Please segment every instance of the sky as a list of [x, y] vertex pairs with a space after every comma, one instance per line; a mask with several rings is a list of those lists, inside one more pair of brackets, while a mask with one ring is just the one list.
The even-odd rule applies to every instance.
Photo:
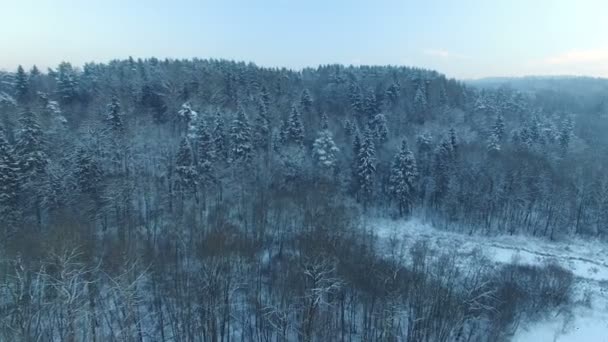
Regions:
[[608, 0], [392, 0], [158, 0], [0, 0], [0, 69], [13, 70], [20, 64], [27, 68], [35, 64], [41, 68], [54, 67], [63, 60], [78, 65], [93, 61], [104, 62], [117, 58], [137, 57], [180, 58], [220, 58], [250, 61], [262, 66], [285, 67], [296, 69], [323, 64], [405, 65], [433, 69], [452, 77], [463, 79], [497, 76], [549, 75], [581, 75], [608, 78]]

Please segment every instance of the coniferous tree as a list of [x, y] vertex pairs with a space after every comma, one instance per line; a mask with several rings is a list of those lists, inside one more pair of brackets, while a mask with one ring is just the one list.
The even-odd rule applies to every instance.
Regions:
[[81, 148], [77, 154], [76, 165], [76, 178], [79, 189], [82, 193], [90, 195], [93, 199], [98, 199], [101, 194], [101, 185], [103, 181], [103, 176], [101, 168], [98, 162], [94, 157], [91, 152], [83, 148]]
[[559, 144], [563, 155], [566, 154], [570, 145], [571, 138], [573, 134], [574, 126], [572, 119], [569, 116], [562, 121], [562, 125], [561, 129], [559, 133]]
[[237, 117], [233, 120], [230, 131], [230, 151], [231, 149], [230, 157], [233, 162], [246, 163], [250, 162], [253, 156], [253, 150], [251, 133], [251, 129], [244, 109], [240, 107], [237, 114]]
[[300, 105], [304, 113], [310, 113], [312, 110], [312, 106], [313, 102], [312, 97], [308, 89], [304, 89], [301, 95], [300, 101]]
[[63, 104], [69, 104], [76, 100], [78, 83], [77, 83], [75, 71], [70, 63], [63, 62], [59, 65], [57, 75], [57, 82], [58, 92], [60, 99]]
[[314, 159], [321, 175], [331, 175], [337, 164], [337, 154], [339, 150], [334, 141], [332, 134], [327, 127], [321, 129], [318, 136], [313, 145], [313, 151]]
[[502, 114], [498, 114], [496, 121], [493, 127], [492, 128], [492, 134], [496, 136], [496, 137], [499, 142], [503, 140], [505, 132], [505, 127], [504, 120]]
[[215, 145], [204, 118], [200, 117], [198, 120], [195, 139], [196, 143], [195, 151], [194, 151], [196, 158], [197, 171], [199, 178], [199, 184], [204, 185], [210, 184], [215, 180], [214, 169], [214, 164], [216, 157]]
[[20, 125], [20, 129], [17, 136], [17, 142], [15, 148], [15, 152], [18, 157], [18, 163], [21, 175], [25, 181], [35, 179], [45, 172], [45, 169], [48, 163], [48, 158], [45, 151], [46, 147], [42, 130], [34, 113], [29, 110], [25, 110], [21, 115], [19, 121]]
[[301, 115], [296, 106], [292, 106], [291, 113], [282, 132], [285, 142], [291, 144], [299, 146], [303, 146], [304, 142], [304, 129], [301, 117]]
[[19, 65], [15, 77], [15, 93], [18, 100], [22, 103], [26, 102], [29, 91], [29, 82], [28, 77], [26, 73], [21, 65]]
[[219, 161], [224, 161], [228, 160], [229, 146], [223, 117], [220, 111], [217, 111], [214, 122], [214, 127], [212, 132], [212, 136], [216, 155]]
[[19, 176], [20, 170], [11, 148], [5, 138], [3, 129], [0, 127], [0, 217], [3, 222], [12, 223], [17, 218], [19, 191]]
[[270, 146], [271, 134], [271, 125], [268, 113], [268, 110], [262, 99], [258, 99], [258, 112], [255, 120], [254, 127], [254, 140], [255, 146], [263, 151], [269, 151]]
[[360, 199], [364, 204], [366, 208], [373, 198], [375, 182], [376, 168], [376, 154], [374, 142], [374, 133], [368, 128], [365, 133], [357, 157], [357, 176], [359, 183], [359, 189]]
[[418, 171], [416, 161], [414, 155], [409, 148], [406, 140], [403, 140], [400, 150], [394, 159], [391, 168], [389, 181], [390, 185], [389, 190], [393, 197], [398, 203], [400, 215], [409, 213], [411, 207], [416, 195], [416, 180], [418, 176]]
[[120, 132], [124, 131], [124, 127], [123, 116], [121, 110], [120, 102], [116, 96], [113, 96], [110, 103], [108, 104], [107, 115], [106, 119], [111, 129], [116, 132]]
[[375, 137], [377, 142], [381, 145], [387, 142], [389, 138], [389, 132], [386, 117], [384, 114], [380, 113], [374, 117], [374, 119]]
[[176, 157], [175, 165], [175, 169], [177, 177], [176, 184], [178, 189], [182, 194], [182, 199], [185, 194], [196, 192], [197, 181], [198, 177], [196, 166], [194, 162], [192, 147], [188, 138], [184, 137], [181, 141]]

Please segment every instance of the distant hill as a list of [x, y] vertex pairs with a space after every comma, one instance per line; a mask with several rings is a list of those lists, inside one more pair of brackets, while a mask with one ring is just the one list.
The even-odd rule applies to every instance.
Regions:
[[465, 83], [479, 88], [494, 89], [502, 87], [507, 87], [526, 92], [535, 92], [544, 91], [565, 93], [577, 97], [590, 97], [600, 95], [608, 95], [608, 78], [599, 78], [575, 76], [527, 76], [525, 77], [492, 77], [473, 80], [466, 80]]

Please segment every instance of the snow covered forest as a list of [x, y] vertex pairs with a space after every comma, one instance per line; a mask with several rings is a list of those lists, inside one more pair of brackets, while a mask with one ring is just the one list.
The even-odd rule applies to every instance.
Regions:
[[0, 74], [0, 341], [510, 341], [522, 325], [574, 306], [576, 274], [558, 264], [495, 263], [468, 250], [466, 265], [458, 249], [436, 248], [428, 243], [379, 234], [373, 220], [416, 221], [467, 239], [513, 235], [550, 242], [575, 240], [602, 243], [608, 236], [608, 87], [585, 97], [581, 91], [469, 85], [431, 70], [402, 67], [328, 65], [295, 71], [224, 60], [128, 59], [76, 67], [66, 62], [45, 71], [33, 67]]

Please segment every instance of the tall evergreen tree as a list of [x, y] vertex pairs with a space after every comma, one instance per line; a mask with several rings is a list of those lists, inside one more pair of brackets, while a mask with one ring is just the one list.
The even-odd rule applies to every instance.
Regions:
[[287, 122], [281, 133], [286, 143], [287, 143], [299, 146], [303, 146], [304, 142], [304, 129], [300, 113], [295, 105], [291, 108], [291, 113]]
[[21, 175], [25, 180], [35, 179], [45, 172], [45, 169], [48, 163], [48, 158], [45, 151], [46, 147], [44, 141], [44, 136], [37, 119], [34, 113], [29, 110], [25, 110], [21, 115], [19, 120], [20, 126], [17, 137], [17, 142], [15, 148], [16, 155], [18, 156], [18, 162]]
[[17, 71], [15, 78], [15, 93], [18, 100], [22, 103], [26, 102], [29, 91], [29, 82], [28, 77], [26, 73], [21, 65], [19, 65]]
[[334, 141], [332, 134], [327, 127], [320, 130], [319, 134], [313, 145], [313, 151], [314, 159], [321, 175], [331, 175], [336, 166], [337, 160], [337, 154], [339, 150]]
[[214, 181], [215, 177], [214, 172], [214, 164], [216, 156], [215, 146], [212, 135], [210, 133], [205, 120], [202, 116], [198, 120], [196, 132], [196, 139], [195, 156], [199, 180], [200, 185], [206, 185]]
[[268, 110], [261, 97], [258, 101], [258, 112], [254, 124], [254, 143], [256, 147], [264, 151], [269, 151], [271, 141], [271, 125], [268, 113]]
[[194, 163], [192, 147], [189, 140], [186, 136], [182, 138], [176, 157], [175, 168], [177, 177], [176, 182], [177, 188], [182, 194], [182, 196], [189, 193], [195, 193], [196, 189], [198, 176], [196, 166]]
[[400, 215], [406, 214], [410, 212], [411, 207], [416, 195], [416, 180], [418, 176], [418, 171], [416, 161], [414, 155], [409, 148], [406, 140], [403, 140], [400, 150], [395, 157], [392, 163], [390, 174], [389, 183], [390, 183], [389, 190], [394, 199], [398, 203]]
[[14, 157], [13, 152], [6, 139], [2, 128], [0, 128], [0, 220], [7, 223], [17, 217], [16, 213], [18, 209], [19, 185], [19, 175], [20, 171], [17, 162]]
[[360, 183], [359, 190], [360, 199], [366, 207], [372, 200], [374, 192], [376, 169], [376, 154], [374, 142], [374, 135], [369, 127], [366, 131], [357, 156], [357, 172], [359, 183]]
[[123, 115], [122, 115], [120, 103], [117, 96], [112, 96], [111, 102], [108, 105], [106, 120], [113, 131], [118, 132], [122, 132], [124, 129]]
[[253, 156], [253, 149], [251, 133], [251, 129], [244, 109], [240, 107], [237, 114], [237, 117], [233, 120], [230, 131], [230, 144], [231, 150], [230, 159], [236, 162], [245, 163], [250, 162]]
[[64, 62], [59, 65], [57, 75], [57, 89], [60, 99], [63, 104], [68, 104], [72, 102], [76, 99], [78, 83], [77, 84], [76, 74], [71, 64]]
[[215, 152], [217, 157], [219, 161], [226, 161], [228, 158], [229, 146], [225, 126], [224, 120], [220, 111], [217, 111], [214, 122], [214, 127], [212, 132], [212, 136], [214, 143]]
[[300, 105], [304, 113], [310, 113], [312, 110], [312, 106], [313, 102], [312, 97], [308, 89], [304, 89], [301, 95], [300, 101]]

